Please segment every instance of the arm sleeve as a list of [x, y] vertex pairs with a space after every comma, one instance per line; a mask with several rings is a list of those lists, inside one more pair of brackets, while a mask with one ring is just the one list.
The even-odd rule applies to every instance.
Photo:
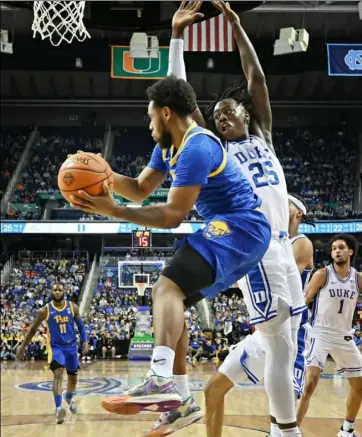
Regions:
[[178, 159], [176, 171], [176, 177], [172, 183], [172, 187], [179, 187], [207, 184], [208, 176], [212, 171], [213, 160], [211, 142], [212, 141], [207, 135], [200, 134], [191, 139], [189, 143], [186, 144], [185, 148], [180, 155]]
[[155, 170], [162, 172], [167, 172], [168, 170], [166, 165], [162, 157], [162, 152], [159, 146], [157, 144], [154, 148], [151, 158], [147, 166]]
[[80, 341], [83, 343], [87, 341], [87, 336], [84, 324], [82, 319], [80, 316], [76, 318], [75, 317], [75, 321], [77, 325], [79, 331], [80, 337]]
[[169, 53], [168, 76], [173, 75], [180, 79], [187, 81], [187, 79], [184, 58], [184, 39], [171, 39], [170, 44]]

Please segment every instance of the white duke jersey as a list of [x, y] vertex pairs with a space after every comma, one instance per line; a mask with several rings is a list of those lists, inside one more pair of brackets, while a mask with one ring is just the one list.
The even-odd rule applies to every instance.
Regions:
[[359, 291], [357, 271], [352, 266], [348, 278], [344, 280], [338, 276], [332, 264], [326, 267], [327, 275], [326, 284], [319, 291], [315, 299], [311, 322], [312, 326], [312, 338], [330, 338], [343, 341], [344, 337], [352, 335], [352, 324], [354, 312], [358, 301]]
[[[308, 285], [311, 274], [313, 270], [314, 269], [305, 269], [301, 274], [302, 285], [304, 296], [305, 294], [307, 285]], [[290, 238], [290, 241], [292, 245], [298, 240], [303, 238], [307, 238], [306, 235], [302, 234], [299, 234], [295, 236]]]
[[228, 152], [234, 156], [243, 174], [248, 180], [252, 186], [256, 194], [261, 198], [262, 202], [261, 210], [269, 221], [272, 231], [288, 231], [289, 219], [289, 204], [287, 187], [283, 169], [277, 157], [262, 139], [251, 134], [250, 137], [243, 141], [225, 141], [224, 146]]

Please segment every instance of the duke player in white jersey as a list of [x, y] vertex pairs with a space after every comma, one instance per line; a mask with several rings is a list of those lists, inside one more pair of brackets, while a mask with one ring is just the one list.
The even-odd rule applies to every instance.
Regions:
[[354, 429], [354, 424], [361, 405], [362, 397], [362, 357], [353, 339], [352, 323], [354, 313], [359, 297], [359, 292], [362, 288], [362, 273], [358, 272], [351, 266], [356, 258], [358, 249], [358, 242], [353, 236], [346, 234], [340, 234], [333, 237], [329, 244], [333, 263], [317, 271], [312, 278], [306, 290], [307, 296], [306, 300], [308, 304], [315, 299], [312, 317], [311, 349], [307, 357], [307, 378], [305, 388], [298, 411], [298, 423], [301, 423], [308, 409], [311, 397], [317, 386], [328, 356], [330, 354], [336, 363], [337, 372], [348, 378], [350, 389], [345, 420], [337, 437], [360, 437]]
[[[205, 389], [207, 434], [208, 437], [221, 437], [224, 415], [224, 397], [236, 385], [248, 379], [256, 384], [263, 379], [265, 368], [265, 353], [262, 336], [257, 329], [253, 335], [248, 336], [236, 345]], [[309, 239], [303, 234], [298, 234], [299, 224], [306, 219], [306, 208], [304, 202], [298, 195], [289, 196], [289, 233], [293, 247], [293, 252], [303, 284], [304, 290], [309, 279], [313, 266], [313, 246]], [[294, 389], [296, 398], [300, 398], [304, 387], [305, 372], [306, 366], [305, 358], [306, 352], [305, 348], [308, 341], [308, 309], [306, 309], [298, 334], [298, 352], [294, 367]], [[271, 426], [270, 437], [280, 437], [280, 431], [274, 417], [271, 417]], [[248, 293], [248, 287], [246, 278], [237, 283], [243, 294]]]
[[[263, 338], [266, 356], [266, 362], [264, 378], [266, 391], [269, 397], [270, 413], [276, 420], [283, 436], [296, 437], [301, 435], [297, 424], [294, 397], [292, 371], [297, 349], [297, 334], [302, 313], [306, 307], [302, 290], [301, 280], [288, 236], [289, 212], [287, 188], [283, 170], [272, 145], [272, 116], [268, 92], [264, 74], [256, 53], [247, 35], [241, 26], [238, 15], [232, 11], [229, 3], [213, 2], [231, 24], [241, 58], [242, 68], [247, 80], [247, 86], [236, 86], [225, 91], [221, 97], [207, 108], [206, 113], [209, 122], [212, 121], [228, 152], [233, 155], [258, 196], [263, 202], [261, 208], [268, 219], [272, 229], [272, 238], [269, 248], [260, 264], [247, 275], [248, 292], [243, 295], [250, 315], [250, 322], [256, 325]], [[292, 322], [294, 326], [292, 335]]]
[[[289, 237], [293, 247], [293, 253], [301, 275], [303, 291], [305, 297], [306, 288], [313, 270], [313, 246], [311, 241], [303, 234], [299, 234], [299, 226], [302, 222], [310, 224], [313, 226], [315, 225], [307, 219], [307, 208], [303, 198], [296, 194], [289, 194], [289, 214], [290, 218], [289, 225]], [[306, 352], [309, 351], [310, 341], [310, 335], [311, 327], [309, 323], [309, 311], [307, 307], [302, 314], [302, 318], [298, 334], [298, 347], [297, 356], [294, 365], [294, 390], [299, 400], [304, 390], [306, 367]]]

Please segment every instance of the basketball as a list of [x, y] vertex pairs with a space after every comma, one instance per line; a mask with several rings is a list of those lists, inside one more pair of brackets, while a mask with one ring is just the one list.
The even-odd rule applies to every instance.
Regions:
[[88, 194], [92, 196], [100, 196], [103, 192], [103, 185], [106, 180], [112, 192], [114, 182], [112, 170], [107, 162], [98, 154], [81, 152], [68, 157], [61, 167], [58, 174], [58, 186], [61, 193], [68, 202], [71, 202], [70, 197], [72, 195], [77, 195], [79, 190], [83, 190]]

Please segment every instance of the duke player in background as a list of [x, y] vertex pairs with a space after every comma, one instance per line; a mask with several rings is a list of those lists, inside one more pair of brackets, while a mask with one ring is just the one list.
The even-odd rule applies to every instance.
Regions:
[[355, 422], [362, 402], [362, 356], [353, 339], [352, 320], [359, 298], [359, 293], [362, 289], [362, 273], [357, 272], [352, 266], [356, 258], [358, 249], [358, 242], [352, 235], [340, 234], [334, 236], [329, 242], [332, 264], [317, 271], [312, 278], [306, 290], [307, 295], [306, 300], [308, 304], [314, 300], [314, 305], [311, 322], [312, 326], [311, 339], [311, 348], [307, 358], [307, 375], [305, 388], [298, 411], [298, 423], [301, 423], [308, 410], [310, 399], [316, 388], [325, 365], [328, 355], [332, 357], [336, 363], [338, 373], [349, 379], [350, 391], [347, 401], [347, 408], [345, 420], [337, 437], [360, 437], [354, 429]]
[[[314, 266], [313, 257], [313, 246], [311, 241], [303, 234], [299, 233], [299, 227], [301, 223], [305, 223], [314, 226], [313, 222], [307, 220], [307, 207], [302, 197], [296, 194], [289, 194], [289, 237], [293, 247], [294, 256], [301, 276], [303, 291], [303, 295], [306, 296], [306, 287], [309, 282]], [[309, 310], [306, 308], [302, 314], [302, 318], [298, 334], [298, 347], [297, 356], [294, 365], [294, 389], [299, 400], [304, 390], [306, 367], [306, 361], [305, 357], [310, 345], [310, 335], [311, 327], [309, 321]], [[270, 437], [274, 437], [272, 433]]]
[[150, 370], [145, 380], [123, 396], [104, 400], [101, 405], [110, 412], [135, 414], [143, 410], [166, 412], [183, 405], [184, 410], [194, 410], [191, 397], [186, 397], [181, 386], [176, 386], [173, 376], [176, 351], [179, 357], [178, 365], [184, 367], [183, 382], [186, 377], [186, 358], [188, 347], [188, 334], [185, 326], [184, 307], [206, 298], [213, 298], [221, 291], [226, 289], [258, 264], [269, 246], [271, 233], [268, 221], [260, 211], [261, 201], [241, 173], [235, 161], [228, 156], [219, 139], [211, 132], [199, 126], [193, 121], [192, 114], [197, 107], [195, 92], [189, 83], [170, 75], [148, 88], [150, 127], [156, 145], [148, 165], [136, 179], [116, 174], [114, 190], [125, 198], [139, 202], [148, 197], [164, 181], [169, 173], [173, 179], [166, 203], [138, 208], [118, 206], [106, 185], [103, 196], [93, 197], [81, 192], [71, 200], [74, 205], [88, 212], [114, 217], [140, 225], [154, 228], [169, 229], [178, 227], [195, 205], [205, 221], [205, 228], [188, 236], [182, 243], [169, 264], [165, 267], [153, 288], [153, 322], [155, 343]]
[[[233, 155], [243, 174], [250, 182], [254, 190], [263, 201], [262, 208], [272, 227], [272, 240], [263, 262], [248, 273], [248, 292], [244, 295], [252, 323], [259, 324], [259, 329], [265, 339], [267, 359], [265, 370], [265, 387], [269, 397], [272, 420], [279, 425], [281, 432], [291, 437], [301, 436], [296, 421], [292, 370], [297, 350], [297, 336], [302, 312], [306, 309], [300, 276], [293, 255], [293, 251], [288, 238], [288, 194], [283, 170], [275, 154], [271, 139], [272, 117], [267, 87], [264, 74], [253, 46], [241, 26], [239, 18], [231, 9], [229, 4], [216, 0], [213, 5], [222, 12], [230, 23], [240, 52], [242, 67], [247, 80], [247, 87], [236, 87], [225, 92], [218, 101], [210, 105], [206, 111], [208, 121], [212, 120], [218, 136], [222, 139], [225, 149]], [[173, 74], [186, 79], [186, 73], [183, 58], [182, 30], [193, 22], [200, 2], [193, 2], [184, 8], [184, 1], [180, 9], [173, 19], [173, 38], [170, 45], [170, 68]], [[163, 425], [169, 424], [177, 415], [160, 418]], [[194, 115], [201, 116], [195, 111]]]
[[[226, 394], [235, 386], [248, 379], [255, 384], [259, 383], [264, 377], [265, 365], [265, 351], [261, 334], [257, 329], [253, 335], [248, 336], [235, 346], [219, 369], [217, 373], [211, 380], [205, 390], [206, 408], [207, 437], [221, 437], [224, 417], [224, 399]], [[298, 269], [301, 276], [304, 291], [313, 268], [313, 247], [311, 241], [303, 234], [298, 233], [299, 224], [306, 220], [307, 211], [304, 202], [301, 198], [289, 195], [289, 233], [293, 248], [294, 257], [297, 263]], [[295, 396], [298, 400], [303, 393], [305, 376], [306, 364], [305, 356], [308, 349], [308, 308], [303, 314], [303, 320], [298, 333], [298, 353], [294, 365], [294, 386]], [[271, 424], [270, 437], [281, 437], [280, 429], [273, 421]], [[246, 279], [237, 282], [244, 295], [248, 291]]]
[[[86, 331], [77, 305], [69, 301], [65, 300], [65, 292], [61, 283], [57, 282], [53, 284], [51, 293], [52, 297], [52, 301], [39, 310], [33, 323], [23, 342], [17, 351], [17, 360], [21, 360], [24, 354], [26, 346], [30, 343], [37, 330], [44, 320], [47, 325], [47, 333], [48, 341], [47, 345], [48, 359], [48, 364], [54, 375], [53, 388], [53, 392], [56, 409], [56, 420], [57, 424], [63, 423], [66, 415], [66, 411], [62, 404], [62, 397], [67, 404], [71, 413], [76, 414], [77, 410], [74, 395], [77, 383], [77, 377], [79, 366], [78, 349], [75, 329], [74, 325], [76, 324], [79, 331], [83, 354], [87, 353], [88, 345]], [[67, 390], [62, 393], [62, 386], [64, 369], [66, 369], [68, 376]]]

